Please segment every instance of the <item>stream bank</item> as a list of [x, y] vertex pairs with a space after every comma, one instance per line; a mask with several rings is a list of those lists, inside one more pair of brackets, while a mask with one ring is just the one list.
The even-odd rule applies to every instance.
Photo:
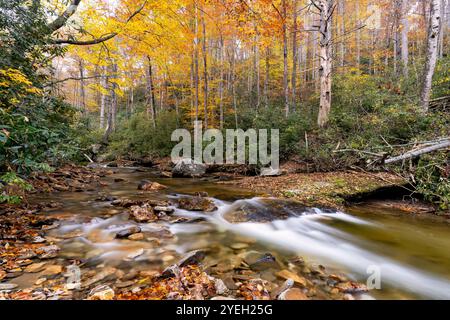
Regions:
[[[47, 175], [36, 175], [34, 185], [42, 190], [51, 192], [31, 194], [27, 204], [17, 207], [2, 206], [0, 216], [2, 231], [0, 254], [0, 292], [4, 299], [284, 299], [288, 300], [323, 299], [416, 298], [424, 296], [439, 297], [446, 286], [445, 279], [432, 293], [419, 286], [416, 293], [399, 290], [391, 284], [381, 292], [367, 289], [364, 277], [347, 264], [345, 260], [386, 261], [377, 256], [386, 249], [373, 247], [371, 255], [360, 250], [349, 251], [345, 239], [350, 236], [363, 237], [374, 224], [335, 210], [323, 210], [305, 207], [296, 201], [261, 198], [256, 189], [249, 190], [217, 182], [218, 178], [188, 179], [167, 178], [160, 170], [148, 168], [83, 168], [67, 167]], [[427, 286], [434, 281], [434, 277], [401, 266], [407, 276], [396, 284], [402, 286], [411, 277], [419, 277]], [[69, 283], [74, 265], [80, 269], [80, 288]], [[373, 230], [370, 240], [375, 241], [384, 234]], [[436, 252], [435, 260], [450, 260], [440, 252]], [[448, 277], [442, 270], [429, 267], [433, 272]], [[322, 252], [333, 259], [327, 260], [315, 255]], [[438, 247], [447, 248], [448, 242], [441, 242]], [[347, 228], [345, 235], [336, 228]], [[417, 254], [426, 257], [425, 249]], [[359, 240], [351, 245], [359, 245]]]

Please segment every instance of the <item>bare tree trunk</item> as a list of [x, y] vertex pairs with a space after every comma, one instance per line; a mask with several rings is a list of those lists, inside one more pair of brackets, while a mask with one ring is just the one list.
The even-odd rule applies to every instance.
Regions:
[[235, 47], [236, 43], [234, 37], [232, 43], [231, 64], [232, 64], [231, 69], [231, 82], [232, 90], [233, 104], [235, 120], [235, 127], [237, 130], [238, 126], [238, 121], [237, 106], [236, 85], [236, 56]]
[[198, 30], [198, 9], [196, 3], [195, 6], [195, 12], [194, 31], [195, 35], [194, 42], [194, 80], [195, 96], [194, 100], [195, 114], [195, 121], [198, 121], [198, 117], [199, 97], [199, 64], [198, 60], [199, 56], [198, 41], [199, 43]]
[[153, 73], [151, 57], [147, 55], [146, 81], [147, 89], [147, 115], [151, 117], [152, 124], [155, 129], [156, 127], [156, 103], [154, 93]]
[[[105, 126], [105, 112], [107, 100], [107, 94], [106, 94], [102, 92], [101, 97], [100, 116], [100, 129], [103, 129]], [[105, 74], [105, 68], [103, 67], [102, 66], [101, 71], [103, 74], [100, 81], [101, 81], [101, 85], [103, 89], [104, 90], [108, 92], [107, 90], [109, 89], [107, 87], [108, 83], [108, 79], [106, 75]]]
[[261, 102], [260, 81], [261, 76], [260, 71], [260, 57], [259, 38], [259, 34], [256, 26], [255, 28], [256, 39], [255, 48], [255, 63], [254, 67], [256, 74], [256, 109], [258, 110], [260, 106]]
[[345, 44], [345, 34], [346, 30], [345, 25], [345, 5], [344, 0], [339, 0], [339, 6], [340, 26], [340, 66], [344, 68], [345, 62], [345, 55], [346, 51]]
[[223, 80], [224, 82], [224, 49], [224, 42], [223, 37], [221, 34], [220, 43], [220, 55], [219, 53], [220, 61], [220, 69], [219, 90], [219, 99], [220, 119], [220, 129], [223, 129], [224, 119], [223, 98], [224, 85]]
[[204, 12], [205, 11], [201, 10], [202, 32], [202, 43], [203, 63], [203, 67], [204, 89], [204, 124], [205, 128], [208, 128], [208, 96], [209, 92], [208, 91], [208, 76], [207, 61], [206, 40], [206, 27], [204, 15]]
[[298, 63], [297, 57], [298, 53], [297, 46], [297, 30], [298, 26], [297, 21], [297, 14], [298, 0], [294, 0], [293, 7], [293, 21], [292, 44], [292, 78], [291, 82], [292, 88], [292, 108], [294, 113], [296, 111], [297, 99], [296, 85], [297, 85], [296, 81], [297, 77], [297, 61]]
[[318, 123], [319, 127], [324, 127], [328, 123], [330, 110], [331, 110], [331, 83], [332, 63], [332, 59], [330, 51], [331, 43], [331, 25], [334, 6], [334, 0], [319, 0], [320, 16], [320, 25], [319, 29], [320, 37], [320, 67], [319, 71], [320, 75], [320, 103], [318, 119]]
[[288, 117], [289, 113], [289, 90], [288, 67], [288, 53], [287, 30], [287, 7], [286, 0], [282, 0], [282, 11], [283, 25], [282, 29], [283, 35], [283, 67], [284, 65], [283, 74], [283, 86], [284, 96], [285, 112], [285, 116]]
[[81, 107], [81, 111], [84, 113], [88, 112], [87, 111], [86, 101], [85, 84], [85, 79], [84, 61], [81, 59], [79, 59], [79, 64], [80, 84], [80, 89]]
[[435, 69], [437, 57], [439, 33], [442, 16], [440, 0], [431, 0], [431, 13], [430, 17], [427, 44], [426, 61], [423, 74], [423, 82], [420, 101], [423, 111], [427, 112], [429, 108], [429, 103], [431, 91], [432, 81]]
[[268, 109], [269, 107], [269, 90], [270, 70], [270, 48], [268, 47], [266, 47], [265, 54], [265, 73], [264, 86], [264, 90], [265, 108]]
[[408, 36], [409, 30], [408, 12], [409, 12], [408, 0], [401, 0], [400, 7], [400, 14], [401, 20], [400, 18], [401, 34], [401, 53], [402, 65], [403, 75], [406, 79], [408, 76], [409, 53], [408, 45], [409, 46]]
[[447, 18], [448, 12], [446, 12], [446, 0], [441, 0], [441, 6], [442, 20], [440, 28], [439, 37], [439, 50], [438, 55], [440, 59], [442, 59], [444, 55], [444, 47], [445, 33], [447, 26]]
[[356, 36], [356, 47], [357, 45], [356, 52], [356, 58], [357, 66], [358, 70], [360, 68], [361, 58], [361, 30], [360, 11], [360, 6], [359, 1], [356, 1], [355, 7], [356, 6], [355, 10], [357, 27]]

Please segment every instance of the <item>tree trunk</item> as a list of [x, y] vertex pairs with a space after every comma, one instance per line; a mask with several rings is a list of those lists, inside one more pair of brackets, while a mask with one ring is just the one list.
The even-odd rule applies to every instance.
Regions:
[[206, 40], [206, 27], [204, 15], [204, 11], [202, 10], [201, 10], [202, 32], [202, 45], [203, 63], [203, 67], [204, 89], [204, 127], [208, 129], [208, 93], [209, 95], [208, 86], [208, 76], [207, 61]]
[[322, 128], [329, 122], [329, 115], [331, 108], [331, 85], [332, 59], [330, 50], [331, 44], [331, 23], [334, 5], [334, 0], [319, 0], [320, 14], [320, 25], [319, 29], [320, 37], [320, 67], [319, 71], [320, 77], [320, 103], [318, 119], [318, 125]]
[[85, 113], [87, 112], [86, 99], [85, 86], [85, 82], [84, 77], [85, 79], [84, 61], [81, 59], [79, 59], [79, 66], [80, 82], [80, 86], [81, 110], [84, 114]]
[[199, 56], [198, 41], [199, 43], [198, 30], [198, 9], [196, 3], [195, 6], [195, 12], [194, 31], [195, 35], [194, 40], [194, 80], [195, 96], [194, 100], [195, 116], [195, 121], [198, 121], [198, 117], [199, 97], [199, 61], [198, 63]]
[[431, 91], [432, 81], [435, 69], [437, 57], [439, 33], [442, 16], [441, 9], [440, 0], [431, 0], [431, 13], [429, 23], [427, 44], [426, 59], [423, 74], [423, 81], [420, 100], [421, 106], [424, 112], [427, 112], [429, 108], [429, 103]]
[[339, 0], [339, 6], [340, 26], [340, 37], [339, 41], [340, 51], [340, 66], [344, 68], [345, 62], [345, 55], [346, 51], [345, 44], [345, 34], [346, 30], [345, 25], [345, 5], [344, 0]]
[[360, 68], [361, 58], [361, 30], [360, 11], [360, 6], [359, 1], [356, 1], [356, 6], [355, 10], [357, 27], [356, 36], [356, 58], [357, 66], [358, 70]]
[[408, 10], [409, 12], [408, 0], [401, 0], [400, 9], [400, 14], [401, 20], [400, 18], [401, 34], [401, 53], [402, 65], [403, 75], [406, 79], [408, 76], [409, 53], [408, 45], [409, 47], [408, 35], [409, 31]]
[[156, 127], [156, 104], [154, 92], [153, 74], [151, 57], [147, 56], [146, 80], [147, 90], [147, 95], [146, 93], [147, 99], [147, 115], [151, 117], [152, 124], [155, 129]]
[[265, 73], [264, 86], [264, 90], [265, 108], [268, 109], [269, 107], [269, 90], [270, 70], [270, 48], [268, 47], [266, 47], [265, 54]]
[[[103, 129], [105, 126], [105, 114], [107, 102], [107, 96], [108, 95], [103, 92], [102, 91], [101, 97], [100, 116], [100, 129]], [[101, 85], [103, 90], [107, 92], [109, 92], [107, 87], [108, 85], [108, 78], [105, 74], [105, 68], [102, 67], [102, 71], [103, 75], [101, 78]]]
[[291, 82], [292, 88], [292, 108], [294, 113], [296, 111], [297, 97], [296, 87], [297, 83], [296, 84], [297, 74], [297, 61], [298, 63], [297, 57], [298, 53], [297, 46], [297, 27], [298, 29], [297, 20], [297, 13], [298, 1], [294, 0], [293, 7], [293, 21], [292, 44], [292, 78]]
[[284, 65], [283, 74], [283, 86], [284, 96], [285, 112], [285, 116], [288, 117], [289, 113], [289, 90], [288, 67], [288, 53], [287, 30], [287, 7], [286, 0], [282, 0], [282, 12], [283, 24], [282, 28], [283, 38], [283, 67]]
[[220, 51], [219, 55], [220, 59], [220, 69], [219, 90], [219, 99], [220, 125], [220, 129], [223, 129], [224, 119], [223, 99], [224, 83], [223, 84], [224, 78], [224, 42], [223, 37], [221, 34], [220, 45]]

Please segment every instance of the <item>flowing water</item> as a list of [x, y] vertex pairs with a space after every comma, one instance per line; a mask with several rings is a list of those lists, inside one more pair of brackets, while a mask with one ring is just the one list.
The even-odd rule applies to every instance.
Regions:
[[[450, 224], [444, 220], [400, 214], [394, 210], [368, 205], [356, 206], [348, 209], [346, 213], [314, 208], [306, 208], [294, 202], [285, 200], [260, 198], [251, 192], [205, 181], [189, 179], [159, 179], [151, 171], [143, 172], [130, 168], [115, 169], [115, 174], [105, 179], [109, 184], [100, 192], [115, 197], [133, 199], [175, 199], [181, 195], [192, 194], [198, 191], [206, 191], [219, 209], [211, 213], [191, 212], [175, 208], [174, 215], [188, 219], [177, 221], [161, 221], [139, 225], [147, 239], [140, 241], [118, 240], [114, 237], [117, 232], [136, 223], [128, 219], [123, 208], [114, 207], [107, 201], [96, 201], [99, 191], [71, 192], [37, 196], [36, 201], [58, 201], [65, 205], [61, 208], [52, 210], [47, 214], [67, 218], [60, 227], [49, 232], [50, 236], [63, 238], [61, 256], [65, 259], [84, 259], [93, 265], [100, 263], [127, 268], [152, 265], [161, 268], [175, 262], [183, 253], [195, 249], [209, 249], [205, 264], [216, 265], [226, 265], [242, 252], [270, 252], [280, 260], [301, 256], [310, 264], [319, 263], [337, 272], [343, 272], [348, 278], [365, 283], [370, 274], [379, 273], [381, 288], [372, 290], [359, 298], [394, 299], [418, 298], [450, 299]], [[170, 188], [162, 191], [141, 193], [136, 190], [137, 184], [144, 179], [156, 180]], [[26, 287], [26, 282], [35, 281], [28, 275], [14, 282]], [[266, 272], [260, 275], [278, 283], [283, 282]], [[125, 181], [113, 182], [122, 177]]]

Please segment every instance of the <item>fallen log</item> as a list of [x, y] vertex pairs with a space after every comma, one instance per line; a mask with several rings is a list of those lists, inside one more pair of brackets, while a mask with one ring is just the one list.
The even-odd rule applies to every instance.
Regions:
[[399, 156], [386, 159], [383, 164], [390, 164], [398, 162], [409, 159], [418, 157], [424, 154], [450, 147], [450, 139], [448, 139], [441, 142], [431, 146], [417, 150], [407, 152]]

